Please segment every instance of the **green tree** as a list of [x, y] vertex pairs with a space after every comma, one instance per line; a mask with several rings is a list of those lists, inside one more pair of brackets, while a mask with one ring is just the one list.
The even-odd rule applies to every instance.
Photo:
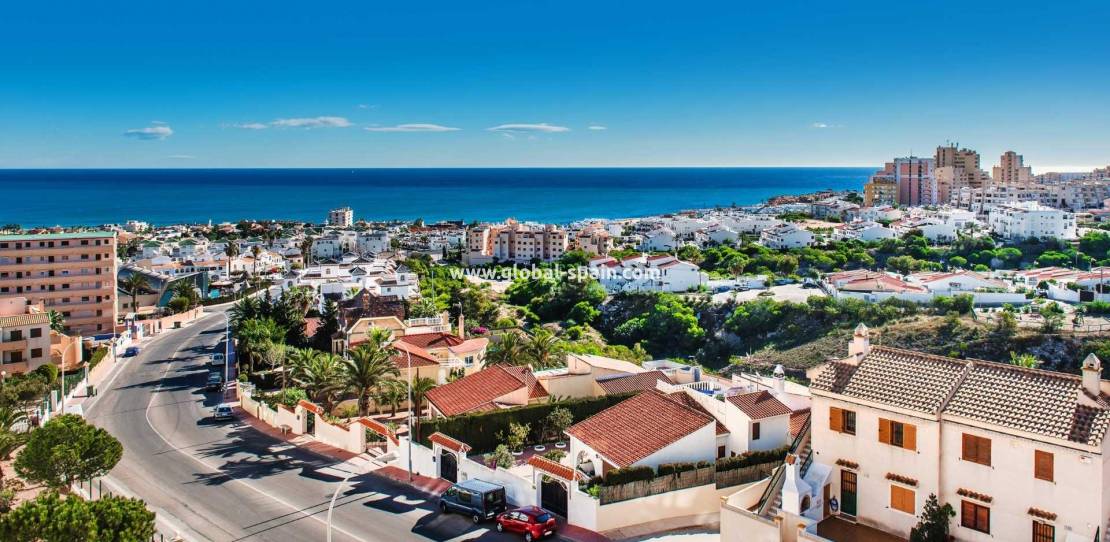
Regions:
[[515, 331], [511, 331], [498, 335], [487, 350], [485, 360], [486, 364], [498, 364], [519, 365], [524, 364], [526, 343], [522, 333]]
[[334, 401], [338, 395], [344, 388], [344, 359], [332, 353], [323, 353], [298, 371], [296, 382], [307, 391], [313, 402], [322, 406], [325, 412], [331, 413]]
[[433, 379], [426, 377], [417, 377], [412, 379], [411, 384], [412, 389], [411, 391], [414, 410], [418, 425], [423, 409], [423, 405], [427, 392], [436, 387], [436, 383]]
[[415, 303], [410, 306], [409, 315], [412, 318], [429, 318], [438, 316], [440, 313], [440, 309], [437, 305], [434, 299], [425, 297], [420, 299]]
[[227, 257], [227, 267], [228, 277], [230, 277], [232, 272], [232, 262], [240, 253], [239, 244], [234, 240], [229, 240], [224, 250], [224, 252]]
[[[2, 405], [0, 409], [0, 460], [7, 461], [16, 450], [26, 442], [29, 432], [17, 430], [17, 427], [24, 427], [27, 421], [27, 416], [25, 411], [12, 405]], [[0, 469], [0, 480], [4, 479], [4, 473]]]
[[595, 320], [600, 315], [600, 311], [586, 301], [581, 301], [573, 306], [568, 315], [568, 319], [573, 321], [578, 324], [589, 324]]
[[911, 529], [910, 542], [947, 542], [950, 528], [950, 519], [956, 515], [950, 504], [940, 505], [935, 494], [930, 494], [923, 507], [918, 523]]
[[147, 278], [144, 274], [133, 271], [127, 276], [118, 280], [118, 288], [131, 296], [131, 312], [138, 312], [137, 299], [138, 295], [150, 290], [150, 285]]
[[368, 414], [370, 398], [381, 383], [391, 376], [395, 377], [401, 374], [391, 358], [397, 353], [392, 346], [392, 336], [389, 330], [373, 327], [366, 342], [357, 346], [348, 353], [349, 358], [345, 360], [345, 379], [347, 389], [356, 393], [359, 414], [363, 416]]
[[380, 412], [380, 407], [384, 405], [389, 405], [391, 410], [390, 417], [396, 416], [399, 406], [406, 401], [408, 392], [407, 383], [401, 380], [393, 378], [389, 378], [382, 381], [375, 390], [374, 397]]
[[123, 449], [119, 441], [103, 429], [89, 424], [79, 415], [65, 414], [52, 419], [31, 433], [24, 448], [17, 456], [14, 464], [16, 472], [23, 478], [66, 493], [71, 485], [78, 480], [87, 480], [107, 474], [121, 458]]
[[0, 539], [12, 542], [132, 542], [149, 540], [153, 537], [155, 514], [148, 509], [142, 500], [110, 495], [94, 501], [85, 501], [75, 496], [61, 497], [56, 491], [47, 491], [0, 517]]
[[56, 332], [61, 333], [65, 332], [64, 318], [62, 314], [52, 309], [48, 310], [49, 325], [50, 329]]
[[1011, 351], [1010, 354], [1010, 363], [1013, 365], [1026, 368], [1036, 368], [1040, 362], [1036, 357], [1031, 354], [1027, 353], [1018, 354], [1018, 353]]
[[525, 347], [525, 358], [532, 367], [538, 370], [564, 366], [566, 362], [566, 353], [559, 340], [551, 331], [544, 329], [539, 329], [528, 340]]

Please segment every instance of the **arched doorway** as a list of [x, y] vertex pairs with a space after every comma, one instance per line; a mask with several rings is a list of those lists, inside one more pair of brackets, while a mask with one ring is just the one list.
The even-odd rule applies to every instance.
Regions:
[[567, 517], [568, 497], [568, 490], [566, 482], [550, 476], [544, 475], [541, 480], [541, 507], [551, 512], [563, 517]]
[[440, 450], [439, 467], [440, 477], [453, 483], [457, 481], [457, 472], [458, 460], [455, 454], [446, 450]]

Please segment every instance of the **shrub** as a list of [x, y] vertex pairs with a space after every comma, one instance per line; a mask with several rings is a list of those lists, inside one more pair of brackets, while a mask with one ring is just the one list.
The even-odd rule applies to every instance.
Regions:
[[721, 458], [716, 461], [716, 470], [720, 472], [737, 469], [754, 465], [773, 462], [782, 462], [789, 450], [789, 446], [784, 446], [776, 449], [764, 451], [750, 451], [740, 455], [731, 457]]
[[553, 461], [559, 462], [566, 456], [566, 452], [557, 449], [555, 450], [551, 450], [544, 453], [542, 456]]
[[696, 463], [692, 462], [679, 462], [675, 463], [659, 464], [657, 471], [659, 476], [671, 475], [694, 470], [698, 468]]
[[511, 468], [514, 464], [514, 458], [508, 446], [501, 444], [490, 454], [489, 459], [499, 468]]
[[631, 466], [610, 470], [603, 478], [602, 484], [606, 486], [614, 486], [639, 481], [648, 481], [655, 478], [655, 472], [650, 466]]

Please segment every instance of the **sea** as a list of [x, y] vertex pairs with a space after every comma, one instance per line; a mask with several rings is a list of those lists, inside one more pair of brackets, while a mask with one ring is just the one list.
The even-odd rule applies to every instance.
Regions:
[[745, 167], [737, 168], [463, 168], [441, 169], [130, 169], [0, 170], [0, 225], [16, 223], [26, 227], [116, 224], [135, 219], [157, 225], [272, 219], [323, 222], [330, 208], [352, 206], [356, 220], [499, 221], [509, 218], [550, 223], [566, 223], [585, 218], [623, 218], [662, 214], [686, 209], [755, 204], [777, 195], [808, 193], [825, 189], [861, 189], [872, 169], [866, 168], [818, 167]]

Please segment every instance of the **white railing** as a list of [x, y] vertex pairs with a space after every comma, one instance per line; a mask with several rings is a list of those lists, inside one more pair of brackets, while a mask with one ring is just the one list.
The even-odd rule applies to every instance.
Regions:
[[678, 385], [681, 387], [685, 387], [702, 392], [714, 392], [719, 391], [723, 388], [715, 382], [707, 380], [701, 380]]
[[439, 326], [444, 324], [441, 317], [432, 317], [414, 318], [406, 320], [405, 321], [406, 326], [412, 327], [419, 326]]

